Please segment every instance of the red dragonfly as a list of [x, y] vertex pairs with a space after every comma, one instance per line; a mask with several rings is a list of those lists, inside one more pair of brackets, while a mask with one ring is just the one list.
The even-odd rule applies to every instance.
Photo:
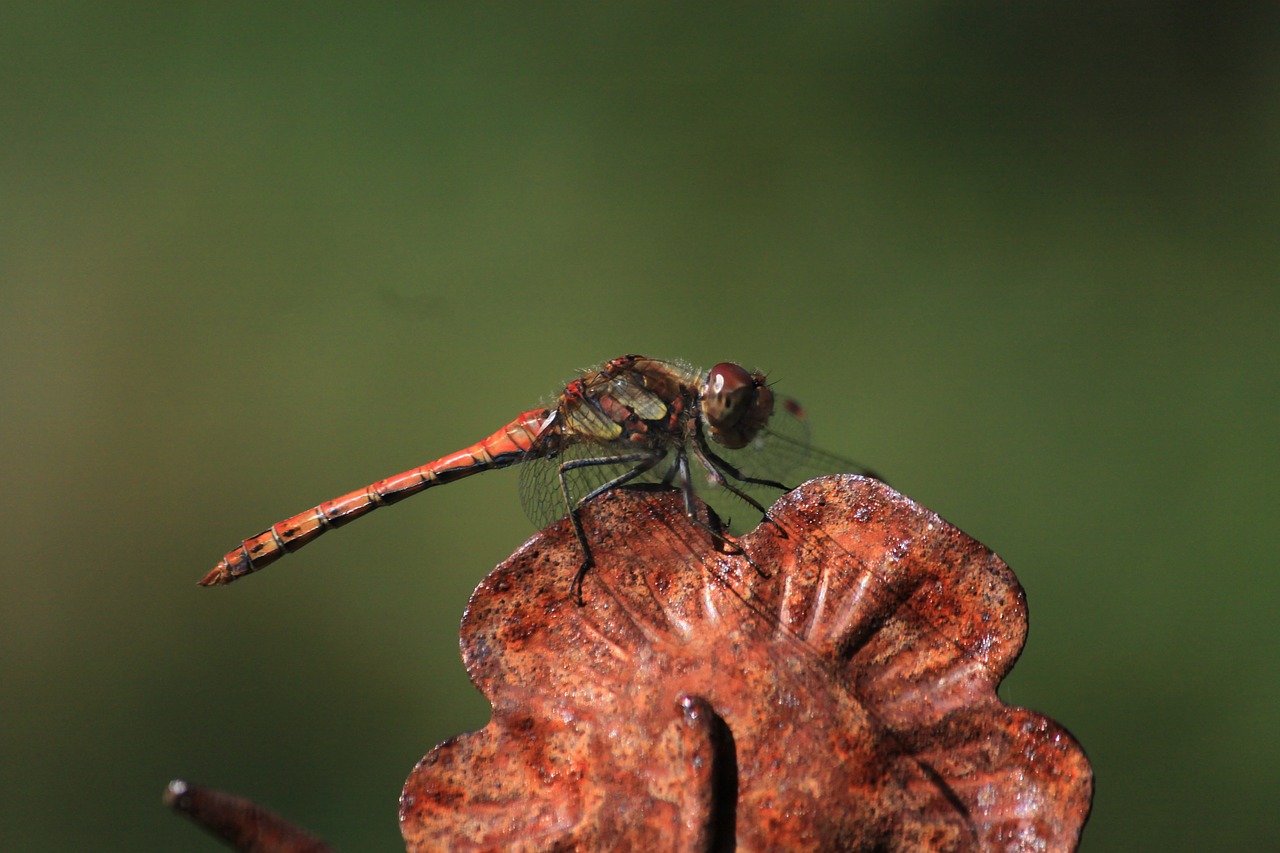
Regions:
[[522, 499], [531, 518], [540, 526], [567, 511], [583, 550], [583, 560], [572, 589], [581, 602], [581, 583], [591, 564], [591, 552], [577, 509], [604, 491], [639, 479], [680, 487], [688, 516], [720, 542], [729, 544], [716, 525], [697, 518], [693, 493], [704, 484], [695, 477], [690, 459], [705, 473], [706, 485], [726, 491], [765, 515], [765, 506], [748, 492], [757, 487], [788, 491], [779, 480], [789, 465], [808, 453], [804, 442], [769, 429], [770, 424], [803, 430], [801, 409], [792, 401], [783, 399], [782, 412], [775, 416], [775, 398], [763, 376], [733, 363], [721, 363], [704, 373], [680, 363], [627, 354], [568, 383], [553, 406], [527, 410], [492, 435], [464, 449], [324, 503], [278, 523], [230, 551], [199, 583], [205, 586], [226, 584], [260, 569], [307, 544], [325, 532], [425, 489], [485, 471], [532, 461], [521, 480]]

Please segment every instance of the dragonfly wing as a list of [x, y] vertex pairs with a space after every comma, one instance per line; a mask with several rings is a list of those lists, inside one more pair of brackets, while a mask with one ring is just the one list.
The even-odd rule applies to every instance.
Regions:
[[[782, 492], [779, 488], [750, 481], [761, 480], [794, 488], [801, 480], [799, 471], [804, 468], [810, 454], [807, 423], [789, 408], [780, 408], [770, 419], [768, 429], [762, 429], [744, 448], [730, 449], [709, 441], [709, 449], [734, 470], [723, 469], [719, 472], [735, 487], [766, 507], [778, 499]], [[736, 533], [749, 529], [759, 522], [759, 512], [717, 482], [714, 477], [700, 465], [695, 464], [691, 472], [698, 495], [724, 519], [730, 522], [730, 529]], [[742, 478], [734, 478], [733, 470]]]
[[618, 402], [631, 409], [637, 417], [649, 421], [657, 421], [666, 417], [669, 411], [667, 403], [657, 394], [638, 384], [632, 376], [624, 375], [613, 379], [610, 384], [610, 396]]
[[[851, 460], [815, 449], [809, 442], [809, 425], [799, 404], [789, 398], [779, 398], [778, 405], [765, 428], [743, 449], [729, 449], [710, 443], [711, 450], [740, 473], [743, 478], [770, 481], [793, 487], [819, 476], [854, 473], [880, 478], [865, 467]], [[726, 489], [719, 487], [705, 471], [698, 471], [695, 485], [701, 497], [714, 507], [724, 518], [742, 515], [745, 504]], [[747, 481], [733, 481], [734, 485], [767, 507], [779, 497], [779, 491], [775, 488]], [[749, 510], [742, 519], [748, 527], [755, 523]], [[735, 530], [743, 525], [733, 524]]]
[[575, 441], [598, 442], [605, 442], [618, 438], [622, 432], [622, 427], [594, 405], [583, 403], [568, 408], [564, 415], [564, 432], [568, 435], [573, 436]]
[[[519, 486], [521, 504], [530, 520], [540, 529], [565, 516], [572, 505], [600, 486], [634, 469], [638, 463], [621, 459], [620, 454], [636, 452], [637, 448], [620, 447], [617, 443], [579, 441], [571, 444], [554, 456], [531, 455], [521, 467]], [[670, 452], [659, 464], [629, 482], [635, 483], [661, 483], [678, 484], [675, 454]], [[604, 460], [597, 464], [575, 466], [563, 473], [568, 492], [568, 501], [561, 486], [561, 468], [567, 461]]]
[[779, 406], [771, 417], [766, 428], [762, 429], [746, 446], [740, 449], [723, 448], [713, 443], [711, 449], [739, 470], [745, 477], [775, 481], [791, 486], [797, 485], [793, 480], [798, 470], [804, 467], [810, 452], [809, 427], [798, 406]]
[[[676, 482], [675, 454], [654, 466], [652, 456], [639, 460], [648, 453], [662, 454], [662, 433], [646, 433], [636, 422], [651, 424], [663, 423], [673, 411], [668, 398], [676, 398], [679, 383], [670, 381], [665, 372], [644, 372], [620, 366], [614, 371], [612, 361], [609, 368], [586, 376], [578, 383], [572, 384], [560, 400], [558, 414], [561, 419], [556, 452], [543, 454], [532, 448], [522, 469], [520, 480], [521, 501], [528, 517], [540, 528], [565, 515], [577, 502], [598, 488], [642, 466], [647, 469], [627, 482]], [[655, 382], [662, 390], [649, 387], [649, 382]], [[565, 463], [582, 462], [565, 469]]]

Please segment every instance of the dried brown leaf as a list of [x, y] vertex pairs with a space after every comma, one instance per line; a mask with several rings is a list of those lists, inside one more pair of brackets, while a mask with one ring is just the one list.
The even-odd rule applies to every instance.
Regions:
[[603, 495], [582, 512], [594, 559], [580, 607], [568, 593], [581, 553], [567, 521], [536, 535], [479, 585], [462, 624], [462, 649], [470, 676], [494, 707], [485, 729], [446, 741], [424, 757], [406, 782], [400, 808], [408, 850], [1073, 850], [1089, 810], [1093, 782], [1087, 758], [1069, 733], [1048, 718], [1001, 702], [995, 690], [1020, 653], [1026, 634], [1026, 604], [1014, 574], [990, 550], [879, 481], [851, 476], [814, 480], [779, 501], [767, 522], [739, 541], [741, 550], [715, 546], [706, 531], [687, 520], [677, 493], [623, 488]]

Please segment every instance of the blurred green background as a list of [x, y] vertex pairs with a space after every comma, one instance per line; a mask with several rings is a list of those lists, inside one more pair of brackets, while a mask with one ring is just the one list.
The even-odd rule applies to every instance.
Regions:
[[0, 849], [223, 850], [159, 804], [171, 776], [244, 793], [348, 850], [400, 850], [396, 797], [409, 768], [433, 745], [488, 718], [458, 659], [456, 627], [472, 586], [529, 535], [510, 470], [453, 485], [369, 518], [240, 586], [200, 591], [193, 583], [240, 539], [287, 515], [480, 438], [584, 368], [625, 352], [757, 366], [808, 407], [819, 446], [877, 467], [892, 483], [1000, 552], [1027, 586], [1033, 620], [1028, 648], [1003, 694], [1062, 721], [1093, 759], [1098, 789], [1084, 850], [1252, 849], [1278, 836], [1276, 501], [1280, 317], [1280, 7], [1268, 3], [862, 4], [793, 7], [728, 5], [104, 4], [8, 3], [0, 13], [0, 429], [3, 442], [0, 591]]

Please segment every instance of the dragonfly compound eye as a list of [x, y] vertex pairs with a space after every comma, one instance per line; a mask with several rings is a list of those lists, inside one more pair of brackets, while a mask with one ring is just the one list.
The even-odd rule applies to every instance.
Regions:
[[703, 387], [701, 403], [703, 415], [713, 439], [723, 446], [735, 449], [745, 447], [768, 421], [773, 409], [773, 393], [765, 386], [763, 375], [750, 373], [738, 364], [720, 363], [711, 369]]

